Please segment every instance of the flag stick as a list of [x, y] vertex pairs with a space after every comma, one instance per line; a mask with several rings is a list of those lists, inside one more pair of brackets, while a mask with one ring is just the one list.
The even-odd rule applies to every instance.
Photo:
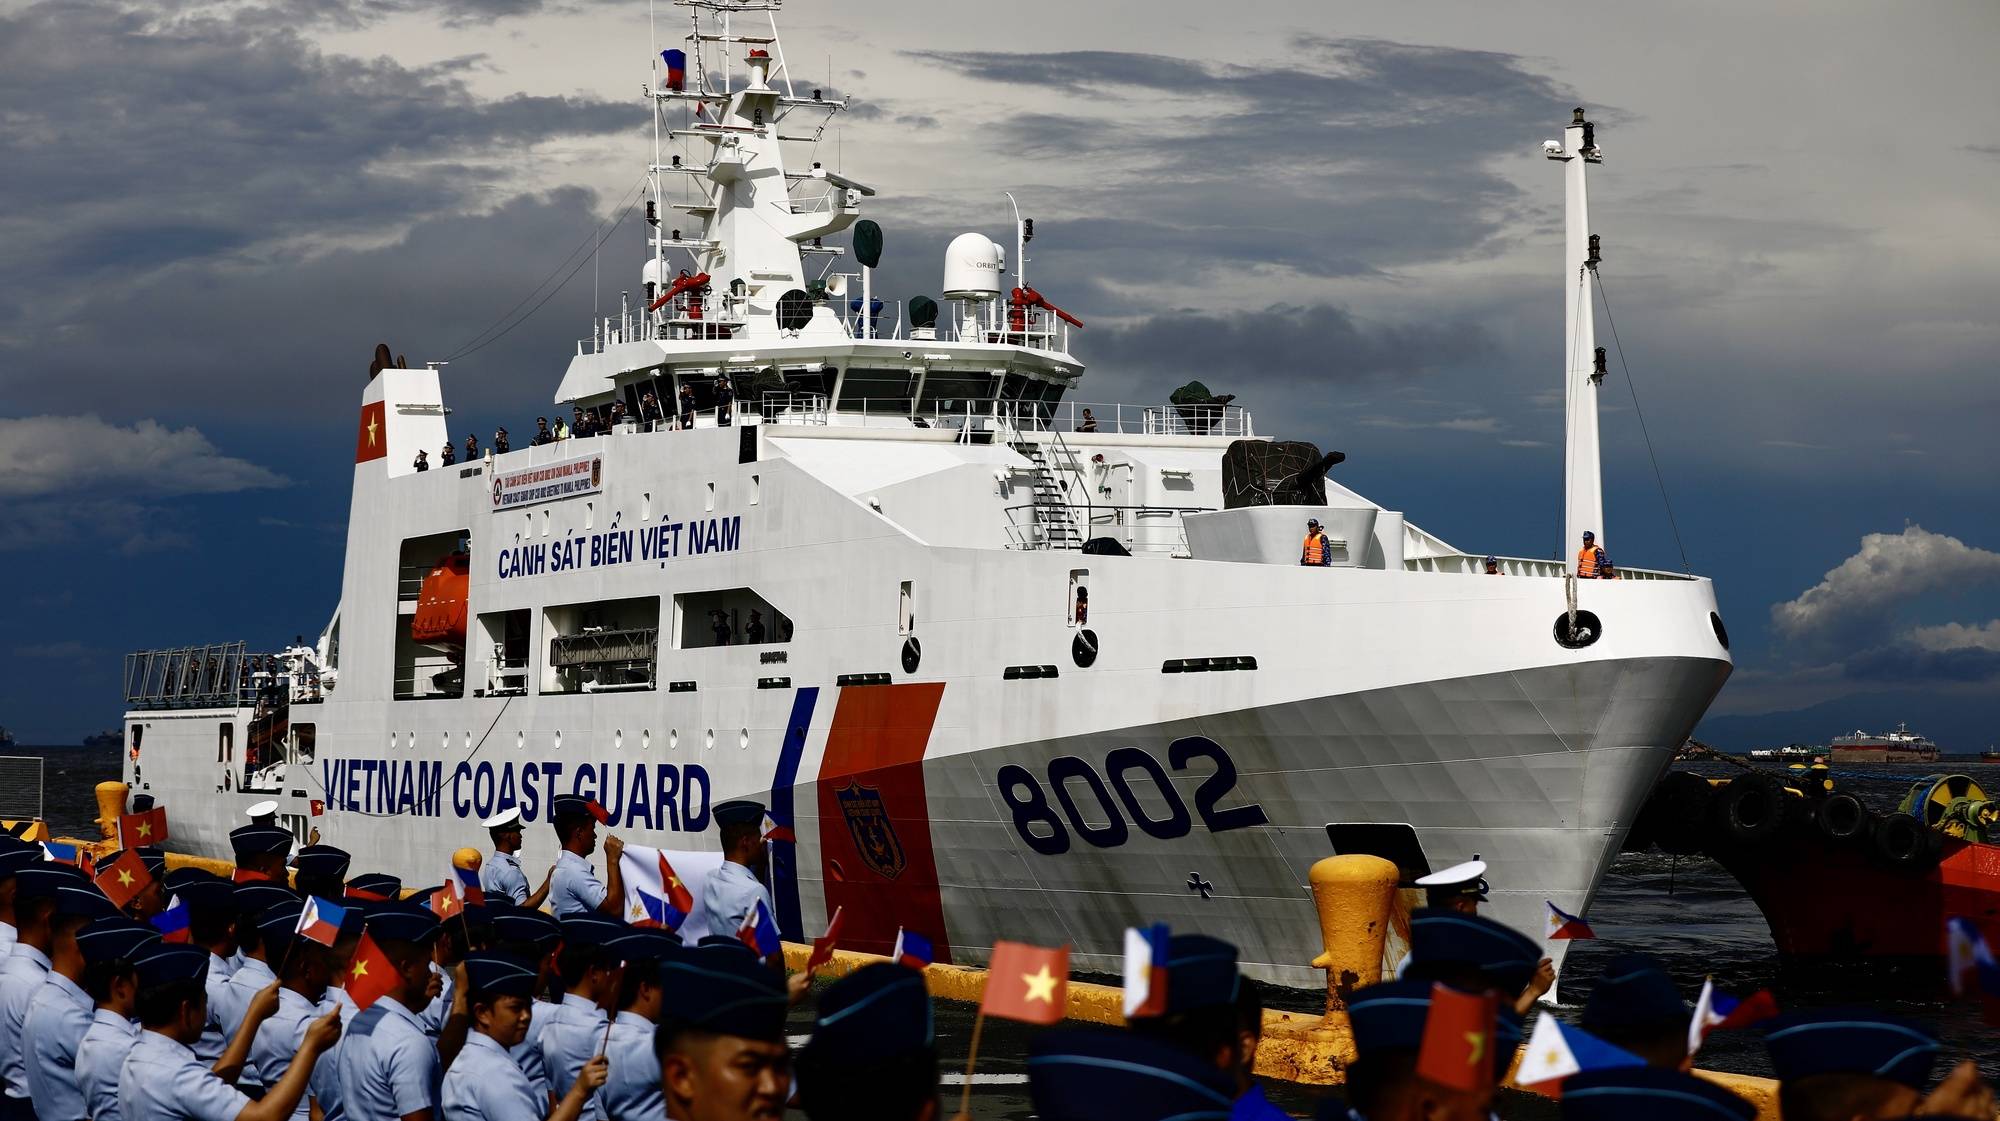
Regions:
[[973, 1075], [984, 1023], [984, 1011], [982, 1007], [976, 1016], [970, 1046], [961, 1099], [960, 1114], [969, 1114], [970, 1100], [973, 1084]]

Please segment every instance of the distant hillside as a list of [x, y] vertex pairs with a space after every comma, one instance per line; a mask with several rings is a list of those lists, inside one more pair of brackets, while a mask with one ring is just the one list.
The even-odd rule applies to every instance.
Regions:
[[1946, 754], [1972, 754], [2000, 740], [2000, 698], [1944, 695], [1913, 691], [1860, 694], [1793, 711], [1755, 715], [1710, 716], [1699, 724], [1694, 737], [1719, 748], [1737, 750], [1799, 742], [1824, 745], [1831, 737], [1858, 729], [1880, 733], [1906, 721], [1911, 729], [1934, 740]]

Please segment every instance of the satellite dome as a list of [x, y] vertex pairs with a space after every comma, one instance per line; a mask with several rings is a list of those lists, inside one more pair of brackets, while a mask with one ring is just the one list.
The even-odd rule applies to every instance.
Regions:
[[991, 239], [977, 232], [969, 232], [956, 236], [948, 246], [945, 256], [942, 296], [947, 299], [976, 300], [980, 301], [997, 299], [1000, 294], [1005, 263], [1003, 251]]

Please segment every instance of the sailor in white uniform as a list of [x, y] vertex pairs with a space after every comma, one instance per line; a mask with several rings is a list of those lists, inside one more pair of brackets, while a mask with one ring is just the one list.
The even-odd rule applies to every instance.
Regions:
[[1484, 876], [1489, 866], [1476, 853], [1472, 860], [1431, 873], [1415, 880], [1415, 885], [1426, 890], [1428, 907], [1476, 915], [1479, 904], [1486, 901], [1489, 888]]
[[481, 888], [490, 897], [501, 896], [530, 909], [539, 909], [550, 892], [554, 868], [545, 877], [542, 886], [531, 893], [518, 856], [523, 844], [524, 823], [518, 808], [509, 808], [485, 820], [483, 824], [490, 834], [494, 847], [492, 856], [482, 864], [480, 871]]
[[609, 1066], [602, 1055], [591, 1058], [553, 1112], [545, 1089], [533, 1084], [509, 1053], [524, 1042], [530, 1022], [536, 972], [505, 954], [481, 952], [467, 956], [464, 964], [468, 980], [468, 1004], [474, 1027], [443, 1081], [441, 1091], [443, 1121], [532, 1121], [546, 1117], [554, 1121], [576, 1121], [586, 1102], [603, 1083]]
[[771, 895], [753, 869], [764, 863], [764, 845], [762, 831], [765, 808], [755, 801], [737, 800], [717, 804], [712, 811], [720, 833], [723, 862], [706, 880], [698, 906], [711, 934], [735, 936], [760, 901], [776, 916]]
[[599, 913], [616, 918], [622, 914], [624, 903], [623, 881], [618, 862], [623, 849], [623, 843], [615, 836], [608, 837], [604, 844], [607, 868], [606, 880], [600, 881], [588, 858], [597, 844], [596, 819], [587, 800], [576, 796], [561, 796], [552, 801], [552, 823], [562, 849], [551, 877], [550, 902], [558, 918], [587, 913]]

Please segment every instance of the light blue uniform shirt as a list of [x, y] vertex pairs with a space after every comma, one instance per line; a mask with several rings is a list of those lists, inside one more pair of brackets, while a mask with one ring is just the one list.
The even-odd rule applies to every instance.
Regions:
[[10, 952], [18, 940], [17, 928], [12, 924], [0, 920], [0, 959], [4, 959]]
[[127, 1057], [120, 1076], [119, 1093], [125, 1121], [233, 1121], [251, 1099], [216, 1076], [188, 1047], [156, 1031], [142, 1031]]
[[517, 904], [525, 904], [529, 894], [529, 886], [517, 856], [496, 852], [481, 865], [480, 882], [482, 890], [490, 896], [505, 896]]
[[326, 990], [322, 1003], [331, 1003], [340, 1009], [343, 1032], [347, 1030], [361, 1010], [351, 997], [346, 992], [343, 987], [331, 986]]
[[23, 1028], [29, 1006], [46, 981], [50, 963], [45, 954], [29, 945], [17, 943], [10, 955], [0, 963], [0, 1080], [8, 1097], [23, 1101], [29, 1098], [24, 1059]]
[[533, 1003], [530, 1025], [523, 1042], [510, 1049], [510, 1053], [541, 1097], [545, 1100], [550, 1092], [550, 1083], [540, 1047], [540, 1034], [552, 1020], [560, 1005], [536, 999]]
[[[214, 1007], [215, 997], [211, 998], [211, 1013], [215, 1014], [226, 1039], [233, 1039], [244, 1020], [251, 1002], [257, 993], [277, 979], [265, 961], [247, 957], [224, 986], [218, 990], [224, 1003], [220, 1010]], [[276, 1080], [263, 1075], [258, 1065], [253, 1040], [253, 1048], [236, 1083], [241, 1087], [263, 1087]]]
[[442, 986], [439, 996], [434, 998], [419, 1017], [427, 1034], [435, 1041], [439, 1036], [445, 1023], [448, 1019], [454, 998], [455, 980], [453, 973], [432, 962], [429, 967], [431, 972], [440, 978]]
[[209, 968], [205, 978], [205, 988], [208, 998], [207, 1022], [201, 1037], [192, 1047], [197, 1057], [211, 1065], [220, 1058], [230, 1040], [225, 1035], [218, 1011], [218, 991], [226, 984], [238, 967], [239, 957], [224, 958], [211, 952], [209, 958]]
[[95, 1121], [123, 1121], [122, 1103], [119, 1094], [119, 1080], [124, 1063], [143, 1030], [134, 1022], [112, 1011], [98, 1008], [79, 1048], [76, 1064], [77, 1079], [84, 1098], [87, 1114]]
[[[305, 1033], [311, 1022], [332, 1009], [331, 1003], [315, 1004], [289, 987], [279, 990], [279, 1008], [260, 1025], [252, 1043], [249, 1062], [256, 1066], [266, 1085], [274, 1085], [284, 1077], [304, 1040]], [[307, 1095], [301, 1097], [293, 1116], [301, 1121], [309, 1117], [309, 1098], [322, 1098], [322, 1110], [329, 1113], [327, 1097], [337, 1098], [338, 1042], [335, 1047], [321, 1054], [309, 1079]]]
[[725, 860], [707, 879], [699, 906], [707, 921], [709, 934], [735, 935], [761, 899], [776, 918], [775, 907], [766, 889], [748, 867]]
[[395, 1121], [418, 1110], [438, 1110], [441, 1074], [439, 1052], [414, 1015], [393, 997], [383, 996], [355, 1018], [351, 1029], [341, 1040], [338, 1066], [341, 1100], [345, 1115], [358, 1121]]
[[558, 919], [576, 914], [596, 912], [606, 897], [607, 891], [588, 860], [565, 849], [559, 856], [554, 869], [549, 902]]
[[[603, 1040], [607, 1021], [604, 1011], [593, 1002], [576, 994], [565, 994], [561, 1004], [555, 1007], [540, 1034], [540, 1046], [550, 1090], [559, 1099], [566, 1095], [585, 1063], [597, 1054]], [[593, 1094], [581, 1115], [583, 1121], [600, 1121], [605, 1116], [600, 1094]]]
[[441, 1092], [443, 1121], [538, 1121], [550, 1112], [546, 1096], [539, 1094], [507, 1050], [485, 1033], [475, 1030], [468, 1034], [465, 1044], [444, 1079]]
[[661, 1069], [654, 1047], [655, 1023], [635, 1013], [620, 1010], [612, 1022], [609, 1045], [606, 1051], [609, 1067], [606, 1083], [598, 1093], [606, 1114], [617, 1121], [666, 1121]]
[[74, 981], [52, 970], [31, 1002], [23, 1027], [24, 1070], [38, 1121], [85, 1121], [87, 1116], [83, 1094], [77, 1082], [75, 1066], [79, 1047], [91, 1024], [94, 1002]]

